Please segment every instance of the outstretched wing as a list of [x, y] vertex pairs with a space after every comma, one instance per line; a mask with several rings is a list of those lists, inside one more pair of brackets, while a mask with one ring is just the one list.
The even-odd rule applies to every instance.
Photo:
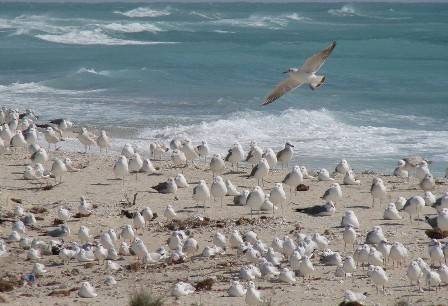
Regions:
[[333, 41], [330, 46], [308, 58], [300, 69], [301, 70], [308, 73], [314, 73], [318, 71], [320, 69], [332, 52], [336, 45], [336, 41]]
[[271, 92], [265, 100], [262, 105], [264, 106], [273, 102], [279, 98], [286, 93], [300, 86], [302, 84], [297, 80], [292, 78], [288, 78], [279, 83]]

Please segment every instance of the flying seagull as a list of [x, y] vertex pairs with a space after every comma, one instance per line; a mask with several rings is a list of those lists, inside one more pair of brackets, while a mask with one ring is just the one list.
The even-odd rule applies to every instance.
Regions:
[[287, 72], [289, 77], [278, 84], [267, 97], [263, 103], [262, 106], [272, 103], [286, 93], [295, 89], [303, 84], [309, 84], [310, 88], [313, 90], [319, 87], [325, 82], [325, 75], [317, 75], [314, 73], [318, 72], [332, 52], [336, 45], [334, 40], [329, 46], [318, 53], [315, 54], [306, 60], [302, 67], [298, 68], [289, 68]]

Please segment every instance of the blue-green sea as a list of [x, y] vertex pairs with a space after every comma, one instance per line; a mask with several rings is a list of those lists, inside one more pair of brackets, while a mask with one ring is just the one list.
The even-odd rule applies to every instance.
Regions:
[[[206, 138], [214, 152], [224, 152], [228, 146], [237, 141], [247, 145], [253, 139], [263, 147], [280, 148], [286, 140], [296, 144], [298, 162], [313, 167], [334, 165], [340, 158], [346, 158], [357, 168], [392, 169], [398, 158], [418, 153], [432, 160], [434, 173], [441, 174], [448, 160], [448, 4], [358, 3], [264, 3], [178, 4], [174, 3], [136, 4], [125, 3], [101, 4], [52, 4], [0, 3], [0, 104], [20, 108], [30, 107], [39, 111], [44, 118], [67, 117], [81, 125], [106, 129], [117, 135], [143, 143], [153, 140], [167, 141], [176, 136], [190, 137], [195, 143]], [[263, 108], [259, 105], [272, 87], [285, 76], [281, 73], [289, 67], [300, 66], [307, 57], [328, 45], [333, 40], [337, 40], [337, 47], [322, 69], [327, 83], [315, 92], [304, 86]]]

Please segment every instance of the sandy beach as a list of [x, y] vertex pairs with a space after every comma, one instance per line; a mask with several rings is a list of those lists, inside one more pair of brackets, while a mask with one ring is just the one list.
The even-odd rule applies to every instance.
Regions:
[[[389, 262], [385, 269], [390, 279], [385, 292], [378, 292], [366, 275], [366, 269], [359, 267], [352, 278], [335, 277], [336, 267], [321, 265], [317, 254], [311, 259], [316, 269], [310, 281], [303, 282], [302, 277], [293, 285], [261, 279], [254, 281], [264, 297], [274, 305], [335, 305], [342, 301], [345, 289], [367, 293], [367, 305], [393, 305], [401, 301], [414, 305], [446, 304], [448, 295], [446, 285], [437, 291], [419, 291], [415, 285], [411, 287], [405, 273], [410, 260], [420, 257], [428, 261], [428, 238], [424, 232], [431, 227], [423, 221], [410, 221], [407, 213], [401, 212], [403, 219], [391, 221], [383, 220], [384, 204], [371, 207], [370, 185], [374, 174], [357, 174], [362, 184], [358, 186], [342, 186], [343, 199], [336, 204], [336, 214], [330, 217], [312, 217], [294, 210], [323, 203], [320, 198], [331, 183], [308, 179], [303, 182], [309, 189], [292, 196], [285, 207], [272, 213], [257, 214], [251, 217], [249, 207], [233, 206], [233, 197], [225, 197], [222, 208], [219, 201], [207, 203], [206, 215], [211, 220], [198, 227], [191, 222], [186, 225], [199, 243], [198, 256], [205, 246], [212, 245], [212, 237], [218, 230], [227, 235], [236, 228], [242, 233], [252, 229], [269, 246], [274, 236], [320, 233], [330, 240], [329, 248], [340, 253], [342, 257], [354, 254], [350, 246], [345, 251], [340, 224], [345, 210], [354, 210], [360, 222], [358, 243], [364, 243], [366, 232], [376, 225], [381, 225], [388, 242], [401, 241], [410, 252], [405, 266], [392, 268]], [[55, 185], [54, 180], [49, 181], [53, 188], [44, 191], [39, 183], [23, 180], [24, 165], [29, 163], [29, 155], [17, 148], [14, 153], [6, 153], [0, 157], [2, 222], [0, 226], [0, 236], [6, 241], [15, 218], [13, 212], [18, 202], [28, 212], [35, 212], [37, 224], [26, 229], [26, 236], [47, 241], [46, 231], [52, 227], [60, 205], [76, 214], [80, 196], [85, 196], [95, 207], [93, 214], [82, 218], [71, 218], [68, 222], [72, 234], [63, 242], [78, 241], [77, 232], [81, 225], [87, 226], [95, 238], [111, 227], [118, 231], [124, 224], [132, 224], [132, 220], [120, 214], [123, 209], [134, 212], [149, 206], [158, 216], [146, 226], [142, 239], [151, 252], [165, 243], [174, 225], [162, 216], [167, 204], [172, 204], [181, 220], [190, 219], [195, 211], [192, 190], [199, 179], [204, 179], [210, 185], [213, 176], [202, 160], [197, 166], [183, 169], [173, 168], [169, 160], [152, 162], [159, 169], [160, 175], [139, 174], [137, 181], [134, 175], [127, 177], [124, 185], [113, 177], [112, 167], [118, 155], [85, 154], [59, 151], [51, 152], [52, 156], [69, 157], [81, 171], [65, 174], [62, 184]], [[166, 305], [245, 305], [244, 298], [233, 298], [226, 295], [230, 279], [237, 279], [240, 268], [249, 263], [230, 249], [224, 254], [211, 259], [195, 256], [177, 264], [150, 264], [146, 270], [133, 264], [136, 260], [135, 256], [122, 256], [116, 261], [123, 269], [112, 272], [97, 263], [80, 263], [74, 259], [64, 266], [57, 255], [45, 256], [37, 261], [45, 265], [47, 273], [37, 278], [34, 284], [17, 285], [10, 291], [1, 293], [2, 298], [12, 305], [126, 305], [131, 294], [140, 289], [151, 290], [155, 295], [163, 297]], [[1, 279], [14, 280], [31, 273], [33, 262], [25, 259], [27, 251], [20, 248], [17, 242], [7, 242], [8, 256], [0, 257]], [[381, 174], [388, 190], [389, 203], [400, 196], [422, 195], [416, 179], [407, 180]], [[175, 282], [184, 281], [193, 284], [207, 278], [214, 278], [212, 290], [199, 291], [176, 300], [168, 293]], [[179, 189], [175, 195], [157, 194], [151, 187], [181, 172], [185, 175], [191, 187]], [[230, 179], [239, 190], [253, 188], [256, 184], [256, 179], [247, 179], [247, 166], [242, 173], [225, 173], [222, 177]], [[85, 299], [78, 297], [77, 291], [82, 281], [88, 281], [95, 287], [98, 294], [97, 298]], [[285, 177], [286, 171], [276, 171], [269, 174], [264, 187], [266, 192]], [[433, 193], [438, 196], [446, 191], [446, 180], [440, 178]], [[114, 275], [118, 285], [106, 286], [104, 281], [106, 275]], [[436, 214], [433, 208], [425, 207], [423, 211], [426, 216]], [[136, 204], [126, 203], [126, 197], [131, 201], [137, 192]], [[336, 182], [342, 183], [342, 176], [337, 176]], [[362, 169], [355, 169], [356, 173], [361, 173]]]

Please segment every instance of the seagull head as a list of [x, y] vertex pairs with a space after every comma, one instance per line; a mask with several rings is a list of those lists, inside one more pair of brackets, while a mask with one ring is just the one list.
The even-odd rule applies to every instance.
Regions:
[[282, 73], [284, 73], [284, 74], [293, 72], [297, 72], [299, 70], [296, 68], [290, 68]]

